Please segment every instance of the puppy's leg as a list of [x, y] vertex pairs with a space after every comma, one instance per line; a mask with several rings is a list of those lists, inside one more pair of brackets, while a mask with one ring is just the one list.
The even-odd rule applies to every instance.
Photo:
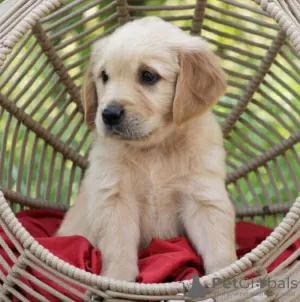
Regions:
[[89, 232], [88, 231], [88, 222], [86, 218], [87, 214], [86, 207], [86, 196], [85, 190], [83, 186], [81, 186], [76, 202], [67, 212], [61, 225], [55, 235], [58, 236], [66, 236], [79, 235], [89, 239], [88, 236]]
[[222, 179], [215, 176], [195, 177], [189, 184], [188, 189], [189, 191], [181, 207], [181, 213], [184, 226], [188, 236], [191, 242], [194, 246], [199, 255], [203, 258], [206, 274], [215, 272], [229, 265], [236, 260], [235, 243], [235, 216], [233, 207], [229, 199]]
[[102, 266], [101, 275], [115, 279], [130, 281], [135, 281], [138, 274], [138, 248], [140, 236], [139, 223], [139, 217], [137, 204], [133, 198], [128, 197], [128, 198], [121, 193], [115, 193], [104, 200], [93, 209], [91, 230], [93, 233], [93, 237], [96, 238], [97, 246], [101, 252], [102, 258]]

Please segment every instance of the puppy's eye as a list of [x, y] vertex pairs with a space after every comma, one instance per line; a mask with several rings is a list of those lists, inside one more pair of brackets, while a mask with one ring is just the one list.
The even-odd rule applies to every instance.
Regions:
[[103, 70], [101, 74], [102, 80], [104, 84], [109, 80], [109, 77], [105, 70]]
[[142, 84], [153, 85], [158, 82], [159, 79], [159, 75], [156, 74], [147, 70], [142, 70], [141, 73], [141, 80]]

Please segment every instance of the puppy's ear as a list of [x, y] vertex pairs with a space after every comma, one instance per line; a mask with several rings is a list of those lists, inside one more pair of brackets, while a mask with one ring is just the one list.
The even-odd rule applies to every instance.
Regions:
[[191, 38], [191, 45], [187, 45], [184, 50], [180, 53], [179, 62], [180, 60], [180, 70], [177, 81], [174, 101], [173, 106], [173, 117], [174, 121], [178, 126], [190, 119], [201, 114], [211, 107], [225, 92], [227, 87], [225, 75], [220, 65], [217, 57], [208, 47], [204, 41], [198, 38]]
[[92, 65], [91, 58], [85, 74], [83, 86], [83, 94], [82, 99], [83, 97], [84, 116], [85, 122], [89, 129], [93, 129], [95, 126], [95, 121], [97, 109], [97, 94], [95, 85], [93, 80], [92, 71]]

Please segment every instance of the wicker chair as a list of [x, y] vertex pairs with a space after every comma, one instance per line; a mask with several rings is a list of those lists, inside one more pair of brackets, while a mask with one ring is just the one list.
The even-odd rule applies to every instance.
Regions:
[[[193, 300], [186, 294], [191, 287], [191, 281], [163, 284], [139, 284], [112, 280], [83, 271], [62, 261], [41, 246], [19, 223], [14, 213], [27, 208], [43, 208], [65, 210], [74, 200], [82, 173], [87, 166], [86, 156], [92, 136], [83, 123], [80, 89], [82, 77], [92, 43], [125, 22], [147, 15], [159, 15], [194, 35], [201, 35], [208, 40], [220, 58], [229, 78], [229, 91], [214, 108], [223, 130], [227, 152], [227, 186], [237, 210], [238, 219], [250, 221], [276, 228], [272, 234], [254, 250], [230, 266], [214, 274], [199, 279], [203, 286], [210, 287], [215, 276], [224, 280], [244, 277], [252, 272], [256, 273], [255, 281], [268, 277], [273, 279], [293, 277], [299, 280], [300, 264], [294, 261], [300, 254], [299, 249], [275, 270], [268, 274], [265, 268], [283, 251], [299, 237], [300, 221], [300, 199], [296, 200], [300, 185], [300, 24], [300, 0], [294, 0], [183, 0], [165, 1], [115, 0], [73, 1], [47, 0], [3, 0], [0, 6], [0, 134], [2, 138], [0, 148], [0, 183], [2, 190], [0, 194], [0, 224], [22, 255], [16, 259], [12, 257], [14, 264], [11, 269], [1, 257], [0, 264], [8, 270], [7, 276], [0, 272], [0, 301], [11, 301], [13, 296], [22, 301], [28, 301], [16, 288], [22, 288], [41, 301], [48, 301], [37, 292], [25, 287], [20, 280], [20, 276], [24, 276], [62, 301], [74, 301], [27, 274], [25, 269], [30, 267], [38, 270], [52, 280], [61, 284], [78, 297], [78, 301], [95, 301], [99, 298], [114, 300], [130, 299], [135, 300]], [[300, 289], [267, 289], [259, 287], [242, 295], [245, 289], [227, 289], [220, 286], [212, 289], [205, 299], [227, 295], [226, 301], [244, 301], [263, 292], [264, 301], [300, 301]], [[11, 250], [0, 236], [0, 245], [11, 256]], [[86, 290], [84, 294], [69, 285], [74, 284]]]

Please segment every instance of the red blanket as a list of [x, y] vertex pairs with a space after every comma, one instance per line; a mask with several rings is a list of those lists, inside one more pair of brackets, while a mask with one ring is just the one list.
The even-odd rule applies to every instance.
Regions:
[[[64, 214], [60, 212], [48, 210], [30, 210], [16, 214], [22, 224], [37, 240], [42, 245], [55, 255], [69, 263], [79, 268], [95, 274], [100, 274], [101, 270], [101, 252], [95, 248], [84, 238], [79, 236], [65, 237], [50, 237], [55, 233], [61, 222]], [[194, 274], [202, 276], [204, 272], [201, 258], [193, 250], [185, 238], [176, 238], [169, 240], [165, 240], [153, 239], [148, 248], [144, 249], [139, 252], [139, 263], [140, 273], [136, 282], [151, 283], [156, 283], [176, 281], [187, 279], [191, 279]], [[240, 222], [236, 224], [236, 240], [239, 247], [237, 251], [238, 256], [240, 257], [251, 251], [255, 247], [270, 234], [272, 230], [265, 227], [246, 222]], [[50, 286], [75, 301], [83, 301], [59, 283], [52, 281], [36, 270], [28, 267], [27, 271], [37, 278], [40, 281]], [[46, 298], [50, 301], [62, 301], [56, 297], [24, 277], [21, 277], [22, 281]], [[298, 241], [280, 256], [269, 266], [268, 270], [272, 270], [291, 255], [295, 249], [300, 248], [300, 241]], [[0, 234], [18, 257], [18, 253], [2, 229]], [[19, 291], [32, 302], [39, 302], [24, 289], [18, 288]], [[11, 266], [12, 262], [4, 250], [0, 248], [0, 254], [7, 262]], [[5, 268], [0, 265], [0, 269], [6, 274]], [[75, 288], [84, 292], [84, 290], [74, 286]], [[15, 296], [14, 301], [19, 301]]]

